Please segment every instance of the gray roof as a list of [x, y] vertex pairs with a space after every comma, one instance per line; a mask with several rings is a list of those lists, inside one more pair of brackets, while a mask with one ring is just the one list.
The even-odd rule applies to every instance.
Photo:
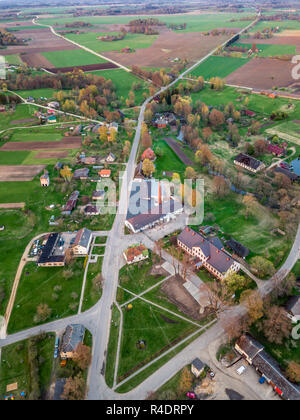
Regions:
[[200, 248], [203, 253], [208, 260], [207, 262], [213, 267], [220, 273], [226, 273], [234, 262], [233, 258], [228, 254], [218, 248], [212, 241], [207, 239], [199, 233], [188, 227], [187, 227], [178, 235], [177, 239], [191, 250], [195, 247], [196, 248]]
[[87, 177], [89, 174], [89, 169], [87, 168], [81, 168], [74, 171], [74, 178]]
[[299, 316], [300, 314], [300, 294], [299, 296], [295, 296], [291, 297], [287, 303], [286, 308], [293, 316]]
[[79, 245], [85, 247], [87, 247], [90, 241], [90, 240], [92, 233], [93, 232], [85, 228], [82, 229], [80, 229], [77, 234], [75, 240], [74, 245]]
[[246, 335], [241, 336], [237, 343], [237, 344], [241, 349], [251, 360], [260, 352], [265, 348], [258, 342], [248, 334], [244, 334]]
[[72, 324], [67, 326], [66, 330], [63, 336], [61, 347], [61, 352], [66, 353], [75, 351], [79, 343], [83, 343], [85, 332], [85, 328], [83, 325], [79, 324]]
[[192, 366], [193, 366], [199, 371], [201, 371], [205, 366], [205, 364], [198, 358], [194, 359], [192, 362]]

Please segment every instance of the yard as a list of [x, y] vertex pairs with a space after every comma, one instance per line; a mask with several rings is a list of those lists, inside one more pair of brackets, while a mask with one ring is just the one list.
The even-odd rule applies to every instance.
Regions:
[[[37, 267], [35, 263], [27, 263], [23, 271], [9, 325], [8, 326], [8, 332], [11, 333], [25, 329], [41, 323], [59, 318], [66, 317], [77, 312], [83, 277], [83, 260], [78, 258], [72, 266], [67, 268], [59, 267]], [[35, 322], [34, 318], [36, 314], [37, 308], [41, 303], [47, 304], [51, 311], [51, 315], [44, 321]]]
[[[101, 297], [102, 293], [102, 285], [100, 280], [103, 260], [103, 257], [98, 257], [97, 263], [90, 263], [88, 268], [86, 284], [83, 303], [82, 310], [86, 311], [97, 303]], [[99, 281], [96, 282], [95, 279], [99, 277]]]
[[[166, 349], [175, 344], [175, 340], [182, 339], [188, 335], [195, 331], [196, 327], [191, 324], [173, 316], [142, 301], [136, 300], [133, 304], [133, 309], [128, 311], [124, 310], [124, 319], [119, 367], [118, 371], [119, 381], [135, 371], [138, 367], [148, 362], [157, 355], [164, 349]], [[137, 344], [142, 339], [145, 343], [145, 347], [141, 350]]]
[[[28, 361], [29, 343], [29, 339], [3, 348], [0, 369], [0, 399], [3, 400], [6, 395], [14, 395], [15, 399], [19, 400], [28, 398], [32, 390], [31, 388], [32, 384], [31, 376], [32, 370]], [[48, 334], [44, 337], [42, 336], [40, 340], [36, 342], [37, 353], [37, 357], [40, 362], [38, 365], [38, 370], [39, 388], [41, 392], [41, 396], [45, 398], [50, 381], [55, 339], [53, 334]], [[17, 381], [18, 387], [17, 391], [6, 393], [6, 386]], [[19, 394], [24, 391], [26, 395], [22, 398]]]

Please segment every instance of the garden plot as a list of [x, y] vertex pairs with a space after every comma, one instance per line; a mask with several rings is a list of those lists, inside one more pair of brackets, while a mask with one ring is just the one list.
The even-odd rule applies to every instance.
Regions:
[[0, 182], [17, 181], [31, 181], [37, 175], [45, 168], [45, 165], [10, 165], [12, 166], [2, 165], [4, 166], [0, 166]]

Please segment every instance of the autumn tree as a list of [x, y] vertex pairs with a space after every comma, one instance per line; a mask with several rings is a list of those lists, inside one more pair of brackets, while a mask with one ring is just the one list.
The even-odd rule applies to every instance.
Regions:
[[287, 376], [291, 381], [295, 383], [299, 383], [300, 381], [300, 364], [294, 361], [290, 361], [292, 362], [289, 362], [286, 372]]
[[40, 303], [37, 308], [37, 312], [34, 318], [34, 321], [37, 323], [46, 321], [51, 315], [52, 311], [52, 309], [45, 303]]
[[91, 360], [91, 351], [90, 347], [83, 344], [84, 343], [79, 343], [77, 346], [73, 355], [73, 360], [78, 366], [81, 370], [86, 370], [90, 364]]
[[218, 197], [223, 197], [230, 192], [229, 191], [228, 185], [225, 179], [221, 176], [215, 176], [213, 180], [213, 189], [215, 193]]
[[129, 156], [131, 147], [131, 143], [129, 141], [125, 141], [125, 143], [123, 147], [123, 151], [122, 152], [125, 158], [127, 158]]
[[150, 178], [154, 172], [155, 171], [155, 167], [152, 161], [148, 159], [145, 159], [143, 162], [142, 169], [143, 173], [145, 176]]
[[64, 389], [62, 396], [62, 399], [67, 400], [82, 400], [84, 399], [85, 391], [85, 380], [82, 374], [81, 373], [79, 374], [73, 378], [71, 377], [67, 379], [65, 384]]
[[148, 148], [152, 146], [152, 139], [148, 131], [146, 132], [144, 132], [142, 136], [142, 144], [143, 148], [147, 149]]
[[243, 306], [247, 309], [247, 313], [249, 317], [250, 323], [251, 324], [262, 318], [264, 314], [264, 303], [260, 293], [256, 290], [246, 290], [241, 294], [240, 301]]
[[285, 338], [286, 340], [290, 335], [292, 329], [292, 325], [291, 321], [287, 316], [285, 309], [283, 307], [275, 306], [270, 306], [265, 312], [265, 319], [259, 323], [259, 328], [263, 333], [267, 339], [271, 343], [282, 344]]
[[245, 195], [243, 199], [243, 203], [245, 207], [244, 210], [245, 218], [247, 219], [250, 215], [254, 216], [257, 212], [258, 207], [258, 203], [255, 197], [250, 195]]
[[70, 167], [66, 165], [60, 170], [60, 174], [62, 177], [66, 182], [70, 182], [71, 181], [73, 176], [71, 168], [68, 168]]
[[98, 130], [100, 138], [100, 140], [104, 143], [108, 141], [108, 129], [106, 125], [104, 124], [100, 126]]
[[185, 175], [184, 173], [185, 179], [194, 179], [196, 178], [196, 174], [195, 170], [191, 167], [187, 167], [185, 171]]
[[193, 381], [192, 373], [191, 372], [188, 368], [189, 367], [184, 367], [184, 368], [181, 374], [179, 383], [178, 388], [180, 395], [184, 394], [191, 389]]
[[219, 111], [220, 110], [213, 109], [209, 115], [209, 119], [210, 123], [213, 127], [218, 127], [224, 124], [225, 120], [225, 118], [223, 112]]
[[275, 271], [274, 264], [270, 261], [261, 256], [256, 256], [251, 259], [250, 264], [251, 270], [255, 272], [260, 278], [264, 278], [264, 277], [273, 275]]
[[211, 89], [215, 90], [219, 90], [218, 91], [223, 89], [225, 84], [224, 85], [224, 81], [220, 78], [218, 77], [214, 77], [210, 79], [210, 85]]
[[244, 288], [248, 285], [248, 281], [246, 277], [243, 276], [236, 273], [232, 273], [228, 275], [223, 279], [222, 283], [224, 287], [226, 287], [227, 290], [230, 295], [234, 294], [239, 290]]

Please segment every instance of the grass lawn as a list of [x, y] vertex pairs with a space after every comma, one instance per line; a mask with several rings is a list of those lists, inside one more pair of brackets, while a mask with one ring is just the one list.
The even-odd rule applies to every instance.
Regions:
[[107, 240], [107, 237], [102, 236], [98, 236], [97, 238], [96, 236], [95, 243], [96, 244], [105, 244]]
[[279, 27], [281, 31], [286, 30], [299, 30], [300, 28], [300, 22], [293, 20], [273, 21], [263, 21], [263, 20], [259, 22], [252, 28], [251, 27], [251, 31], [255, 32], [260, 31], [266, 28], [275, 27]]
[[98, 287], [93, 285], [93, 281], [97, 275], [101, 274], [103, 259], [102, 257], [98, 257], [98, 261], [96, 263], [92, 264], [90, 263], [88, 268], [86, 285], [85, 290], [83, 304], [82, 308], [84, 312], [85, 311], [95, 305], [101, 297], [102, 293], [102, 286]]
[[272, 134], [272, 133], [276, 134], [283, 139], [295, 144], [296, 145], [300, 146], [300, 124], [298, 124], [292, 121], [286, 121], [276, 126], [266, 130], [266, 132]]
[[[79, 44], [87, 47], [98, 53], [109, 51], [113, 51], [120, 50], [129, 46], [130, 48], [137, 49], [144, 49], [150, 47], [156, 39], [157, 39], [158, 35], [154, 35], [134, 34], [128, 33], [125, 38], [126, 39], [111, 42], [103, 41], [96, 39], [99, 37], [107, 35], [108, 33], [85, 32], [81, 34], [67, 34], [65, 37]], [[74, 50], [69, 51], [74, 53]]]
[[192, 76], [203, 76], [205, 80], [209, 80], [212, 77], [219, 77], [224, 78], [232, 73], [239, 68], [251, 60], [244, 58], [225, 57], [219, 56], [210, 56], [206, 61], [202, 63], [192, 72]]
[[[292, 55], [296, 54], [296, 46], [294, 45], [279, 45], [263, 44], [263, 40], [262, 43], [257, 43], [256, 45], [258, 50], [260, 50], [258, 54], [256, 54], [260, 57], [270, 57], [280, 55]], [[236, 43], [232, 45], [235, 46], [251, 49], [252, 45], [250, 42], [249, 44], [243, 43]]]
[[[148, 92], [149, 83], [141, 80], [135, 76], [131, 73], [129, 73], [122, 69], [113, 69], [109, 70], [101, 70], [95, 71], [90, 73], [95, 75], [104, 77], [109, 80], [110, 79], [117, 88], [116, 92], [119, 99], [123, 97], [126, 99], [134, 83], [139, 83], [142, 85], [141, 89], [134, 91], [135, 96], [136, 100], [136, 104], [140, 104], [144, 101], [143, 94], [144, 92]], [[124, 104], [125, 107], [125, 101]]]
[[92, 54], [87, 51], [81, 49], [71, 50], [57, 51], [45, 52], [41, 54], [57, 68], [63, 67], [67, 67], [84, 65], [88, 65], [106, 62], [105, 60]]
[[295, 265], [293, 269], [293, 273], [298, 277], [300, 276], [300, 258], [297, 263]]
[[105, 251], [105, 247], [103, 246], [94, 246], [92, 252], [92, 254], [99, 255], [104, 255]]
[[[14, 395], [16, 400], [21, 399], [20, 395], [21, 391], [26, 393], [25, 399], [27, 399], [31, 391], [30, 367], [28, 361], [28, 340], [13, 344], [3, 348], [0, 369], [0, 399], [2, 400], [6, 394], [6, 386], [15, 382], [18, 382], [18, 390], [10, 393]], [[47, 334], [45, 337], [36, 343], [37, 351], [37, 357], [44, 361], [39, 366], [38, 370], [39, 384], [42, 396], [47, 392], [50, 380], [52, 365], [55, 338], [53, 334]]]
[[[37, 307], [40, 303], [46, 303], [52, 310], [51, 316], [46, 320], [49, 321], [68, 316], [76, 313], [78, 306], [82, 283], [83, 275], [83, 259], [77, 259], [71, 269], [73, 273], [70, 278], [63, 278], [64, 272], [70, 268], [56, 267], [37, 267], [35, 263], [28, 263], [25, 267], [20, 282], [12, 314], [8, 328], [9, 333], [11, 333], [31, 327], [35, 325], [34, 318]], [[61, 286], [62, 290], [58, 291], [54, 290], [55, 286]], [[73, 299], [70, 293], [77, 293], [77, 298]]]
[[113, 387], [114, 374], [116, 357], [118, 340], [120, 323], [120, 313], [117, 307], [113, 304], [112, 314], [112, 318], [110, 330], [110, 334], [107, 354], [106, 365], [105, 376], [106, 382], [109, 387]]
[[24, 151], [1, 151], [0, 156], [0, 165], [19, 165], [23, 164], [24, 160], [30, 155], [30, 152]]
[[16, 129], [15, 131], [14, 129], [9, 141], [16, 142], [25, 142], [46, 141], [60, 141], [64, 136], [64, 131], [59, 130], [59, 126], [55, 127], [51, 126], [42, 126], [38, 128]]
[[13, 55], [9, 55], [5, 56], [5, 62], [12, 65], [21, 65], [23, 63], [19, 55], [20, 54], [11, 54]]
[[[15, 112], [7, 111], [9, 112], [1, 113], [0, 124], [0, 131], [9, 128], [16, 126], [36, 125], [34, 124], [37, 124], [32, 122], [25, 124], [27, 123], [18, 123], [18, 120], [25, 119], [32, 119], [33, 117], [34, 112], [36, 112], [36, 108], [30, 105], [18, 104], [16, 108]], [[17, 122], [13, 124], [12, 123], [12, 122]]]
[[145, 260], [143, 262], [131, 265], [125, 265], [120, 271], [119, 277], [121, 286], [136, 294], [140, 293], [152, 286], [164, 278], [163, 276], [157, 275], [154, 276], [149, 274], [152, 267], [152, 260]]
[[[133, 309], [129, 311], [124, 310], [124, 318], [120, 356], [120, 360], [118, 374], [120, 378], [138, 365], [151, 360], [160, 350], [174, 342], [174, 340], [180, 337], [184, 338], [187, 335], [192, 333], [196, 327], [184, 321], [150, 305], [137, 299], [133, 304]], [[147, 343], [145, 349], [138, 349], [136, 345], [139, 340], [143, 340]]]
[[45, 98], [50, 99], [48, 100], [53, 99], [54, 93], [60, 91], [58, 90], [57, 90], [49, 88], [40, 88], [42, 89], [23, 90], [19, 90], [18, 93], [21, 96], [26, 99], [27, 98], [31, 96], [32, 97], [35, 99], [38, 99], [42, 97]]
[[3, 240], [10, 239], [12, 236], [16, 239], [20, 239], [29, 234], [31, 230], [31, 227], [27, 217], [23, 210], [13, 209], [8, 210], [0, 209], [0, 224], [5, 226], [5, 230], [0, 232], [0, 241], [5, 241]]
[[178, 173], [183, 176], [186, 168], [185, 164], [181, 161], [174, 151], [170, 147], [163, 139], [155, 140], [157, 136], [153, 136], [153, 144], [154, 148], [159, 147], [163, 152], [163, 156], [158, 159], [155, 163], [156, 168], [155, 172], [155, 176], [162, 176], [163, 172], [166, 171], [174, 172]]

